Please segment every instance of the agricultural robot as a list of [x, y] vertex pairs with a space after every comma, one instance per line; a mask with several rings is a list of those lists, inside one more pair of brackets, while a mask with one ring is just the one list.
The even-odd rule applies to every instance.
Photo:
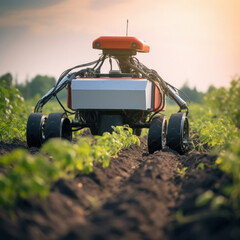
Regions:
[[[128, 124], [133, 130], [136, 135], [140, 135], [142, 128], [149, 128], [148, 139], [148, 150], [150, 154], [167, 146], [181, 154], [187, 151], [189, 134], [188, 111], [188, 105], [184, 99], [180, 97], [176, 88], [163, 80], [156, 71], [148, 68], [140, 62], [135, 56], [139, 52], [148, 53], [150, 48], [146, 43], [135, 37], [124, 36], [120, 37], [108, 36], [106, 37], [100, 37], [93, 42], [93, 48], [102, 50], [102, 54], [98, 60], [88, 63], [76, 66], [66, 70], [61, 74], [55, 86], [39, 100], [35, 107], [34, 113], [29, 116], [27, 124], [27, 143], [29, 147], [40, 147], [45, 140], [57, 137], [72, 140], [72, 131], [77, 131], [84, 128], [90, 128], [92, 135], [101, 135], [105, 132], [112, 132], [112, 126], [116, 126]], [[63, 113], [50, 113], [48, 116], [42, 112], [43, 106], [54, 97], [57, 99], [63, 110]], [[180, 112], [171, 114], [168, 125], [166, 117], [162, 113], [166, 108], [166, 95], [178, 104]], [[68, 110], [63, 106], [56, 94], [67, 87], [67, 102]], [[106, 74], [101, 72], [104, 61], [109, 61], [110, 71]], [[119, 69], [113, 71], [112, 66], [113, 59], [117, 64]], [[74, 113], [74, 119], [70, 120], [67, 116]]]

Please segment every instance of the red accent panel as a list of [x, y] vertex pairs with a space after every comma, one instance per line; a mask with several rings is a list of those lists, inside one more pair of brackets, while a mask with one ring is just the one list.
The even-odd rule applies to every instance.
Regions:
[[143, 41], [135, 37], [121, 36], [102, 36], [93, 41], [93, 43], [92, 45], [94, 49], [129, 49], [133, 50], [134, 49], [139, 52], [149, 52], [150, 48], [148, 44], [147, 44]]
[[[157, 111], [162, 108], [163, 104], [165, 105], [162, 111], [165, 111], [166, 109], [166, 97], [165, 99], [165, 103], [163, 102], [161, 104], [160, 109], [159, 106], [161, 99], [161, 97], [159, 92], [156, 86], [154, 86], [154, 107], [153, 111]], [[162, 97], [164, 94], [165, 93], [162, 93]], [[163, 99], [161, 100], [163, 101]]]
[[70, 110], [71, 108], [71, 83], [72, 82], [68, 83], [68, 90], [67, 101], [67, 105]]

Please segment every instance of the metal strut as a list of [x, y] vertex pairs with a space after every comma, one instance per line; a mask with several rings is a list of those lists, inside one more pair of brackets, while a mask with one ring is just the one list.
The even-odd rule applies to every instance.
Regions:
[[[141, 63], [135, 58], [130, 58], [124, 63], [126, 64], [131, 68], [140, 73], [154, 84], [157, 88], [161, 96], [161, 93], [160, 88], [162, 89], [164, 93], [174, 101], [176, 102], [176, 103], [180, 108], [179, 113], [180, 111], [186, 109], [188, 115], [189, 109], [187, 103], [180, 97], [176, 88], [172, 86], [162, 79], [156, 71], [152, 69], [148, 69], [146, 66]], [[160, 107], [162, 103], [160, 103], [159, 107]], [[160, 111], [162, 110], [161, 108]]]
[[[160, 109], [156, 113], [162, 111], [165, 106], [165, 93], [169, 97], [176, 102], [176, 104], [180, 107], [179, 111], [183, 110], [187, 110], [186, 115], [189, 111], [187, 103], [178, 95], [178, 90], [174, 87], [162, 79], [156, 71], [152, 69], [147, 68], [144, 64], [140, 63], [138, 59], [134, 57], [127, 55], [121, 55], [121, 56], [109, 54], [108, 53], [100, 56], [98, 60], [88, 63], [76, 66], [72, 68], [66, 70], [61, 74], [57, 83], [50, 91], [41, 98], [35, 107], [34, 112], [39, 112], [43, 107], [52, 97], [56, 97], [57, 93], [61, 91], [70, 82], [77, 76], [86, 77], [86, 76], [91, 77], [95, 77], [100, 74], [100, 70], [105, 60], [112, 57], [116, 60], [118, 64], [120, 69], [124, 72], [130, 73], [133, 71], [142, 77], [146, 78], [154, 84], [158, 90], [160, 94], [161, 98], [158, 109]], [[73, 69], [89, 66], [95, 64], [92, 68], [88, 68], [72, 73], [70, 73]], [[68, 113], [72, 114], [74, 113], [69, 112]], [[63, 111], [67, 112], [66, 109]]]

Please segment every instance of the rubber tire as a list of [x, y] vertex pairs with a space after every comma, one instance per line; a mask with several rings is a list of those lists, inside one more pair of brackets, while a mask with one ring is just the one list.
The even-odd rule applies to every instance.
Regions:
[[148, 152], [151, 154], [155, 152], [156, 151], [164, 149], [166, 145], [167, 124], [167, 120], [166, 116], [160, 115], [156, 115], [152, 120], [150, 124], [148, 136]]
[[65, 113], [50, 113], [46, 122], [44, 130], [44, 134], [46, 139], [47, 140], [51, 138], [61, 138], [66, 139], [70, 141], [72, 140], [72, 132], [70, 120], [67, 117]]
[[185, 112], [181, 113], [180, 111], [180, 113], [172, 114], [169, 120], [169, 122], [167, 134], [167, 146], [172, 149], [176, 151], [180, 154], [184, 154], [188, 149], [189, 130], [189, 126], [188, 119]]
[[41, 113], [31, 113], [29, 117], [27, 123], [26, 136], [27, 140], [27, 144], [29, 148], [32, 147], [41, 147], [42, 144], [44, 140], [43, 129], [44, 124], [47, 117], [45, 114]]
[[121, 115], [103, 114], [101, 114], [100, 117], [98, 132], [98, 135], [102, 136], [104, 132], [107, 132], [112, 133], [113, 131], [112, 125], [113, 126], [122, 126], [123, 124], [123, 119]]

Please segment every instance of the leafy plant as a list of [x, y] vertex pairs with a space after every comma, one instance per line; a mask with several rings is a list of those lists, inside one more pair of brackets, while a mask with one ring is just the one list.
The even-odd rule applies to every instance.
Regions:
[[218, 89], [216, 89], [212, 91], [204, 97], [204, 101], [206, 105], [210, 110], [211, 111], [217, 115], [223, 116], [227, 116], [229, 118], [234, 122], [237, 127], [240, 127], [240, 109], [239, 105], [240, 99], [240, 77], [236, 77], [231, 81], [231, 85], [229, 89], [222, 87]]
[[232, 183], [228, 186], [223, 186], [222, 190], [223, 195], [214, 196], [208, 191], [197, 199], [197, 206], [207, 199], [211, 200], [211, 209], [216, 210], [223, 205], [227, 205], [233, 208], [235, 216], [240, 217], [240, 174], [239, 176], [240, 168], [240, 133], [239, 129], [240, 125], [240, 109], [239, 105], [240, 99], [240, 78], [234, 78], [229, 89], [223, 88], [215, 89], [207, 94], [204, 98], [204, 106], [195, 106], [191, 111], [190, 116], [192, 124], [191, 126], [194, 132], [193, 136], [198, 136], [199, 142], [196, 147], [201, 150], [206, 146], [216, 154], [220, 155], [216, 161], [216, 162], [220, 169], [232, 177]]
[[216, 162], [219, 166], [221, 170], [225, 172], [231, 176], [233, 180], [233, 183], [231, 187], [227, 187], [229, 191], [225, 192], [225, 193], [229, 195], [231, 199], [231, 203], [234, 209], [237, 210], [240, 208], [240, 156], [240, 138], [236, 138], [228, 143], [225, 148], [225, 149], [220, 155], [216, 161]]
[[188, 168], [186, 167], [181, 168], [183, 169], [177, 168], [177, 170], [178, 172], [182, 178], [184, 177]]
[[199, 196], [196, 200], [196, 205], [200, 207], [205, 205], [209, 203], [213, 198], [214, 197], [214, 193], [210, 190], [209, 190], [205, 192]]
[[66, 140], [56, 139], [51, 139], [42, 146], [40, 153], [32, 156], [26, 150], [18, 149], [9, 154], [0, 157], [0, 165], [2, 165], [6, 171], [6, 173], [0, 175], [0, 205], [9, 209], [13, 208], [18, 198], [26, 198], [34, 196], [46, 197], [52, 185], [57, 179], [73, 177], [80, 171], [86, 173], [90, 173], [93, 169], [94, 162], [102, 163], [102, 167], [108, 167], [111, 157], [116, 157], [118, 152], [124, 147], [128, 147], [132, 144], [140, 144], [139, 140], [136, 136], [132, 134], [132, 129], [127, 126], [114, 127], [113, 134], [105, 133], [101, 136], [96, 137], [97, 141], [97, 145], [92, 145], [92, 139], [88, 138], [79, 138], [76, 143], [72, 143]]
[[199, 163], [197, 167], [196, 168], [198, 171], [199, 169], [204, 170], [205, 168], [205, 164], [203, 163]]
[[10, 142], [16, 138], [21, 140], [25, 140], [25, 131], [27, 119], [28, 113], [27, 115], [28, 109], [23, 102], [24, 100], [19, 90], [13, 87], [11, 81], [7, 81], [3, 78], [0, 82], [0, 137], [0, 141]]

